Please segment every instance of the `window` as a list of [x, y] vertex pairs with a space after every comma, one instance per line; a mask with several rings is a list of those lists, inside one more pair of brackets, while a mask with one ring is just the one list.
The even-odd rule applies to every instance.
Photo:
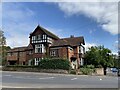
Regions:
[[41, 35], [37, 35], [36, 37], [35, 35], [35, 40], [41, 40]]
[[54, 50], [52, 50], [50, 54], [52, 56], [56, 56], [56, 51]]
[[84, 53], [84, 48], [81, 46], [79, 46], [79, 53], [83, 53], [82, 54]]
[[41, 35], [35, 35], [37, 36], [32, 36], [32, 43], [37, 43], [41, 41], [42, 37]]
[[35, 53], [45, 53], [46, 51], [45, 46], [42, 44], [38, 44], [36, 45], [35, 46]]
[[38, 65], [40, 60], [42, 59], [40, 58], [35, 58], [35, 65]]
[[32, 54], [32, 50], [31, 51], [30, 49], [29, 54]]

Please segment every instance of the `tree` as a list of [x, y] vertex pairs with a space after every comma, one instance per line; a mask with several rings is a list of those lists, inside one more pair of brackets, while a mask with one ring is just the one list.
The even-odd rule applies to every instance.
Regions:
[[6, 62], [7, 51], [11, 48], [8, 46], [6, 46], [6, 39], [4, 35], [4, 33], [1, 29], [0, 31], [0, 65], [3, 64], [7, 63]]
[[95, 66], [96, 67], [103, 67], [105, 69], [108, 67], [113, 67], [114, 65], [113, 57], [111, 52], [112, 51], [107, 48], [104, 48], [104, 46], [95, 46], [90, 48], [89, 49], [86, 53], [85, 56], [85, 62], [87, 65], [91, 65], [91, 64]]

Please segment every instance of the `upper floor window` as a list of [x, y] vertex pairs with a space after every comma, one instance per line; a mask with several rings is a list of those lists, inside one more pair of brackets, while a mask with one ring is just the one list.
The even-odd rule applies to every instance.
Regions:
[[47, 35], [43, 34], [44, 35], [40, 35], [32, 36], [32, 43], [37, 43], [46, 42], [47, 40]]
[[82, 53], [83, 55], [84, 51], [84, 47], [80, 46], [79, 47], [79, 53]]
[[35, 40], [41, 40], [42, 39], [41, 35], [36, 35], [35, 38]]
[[35, 53], [42, 53], [42, 44], [38, 44], [36, 45], [35, 46]]
[[35, 53], [45, 53], [46, 51], [45, 46], [42, 44], [38, 44], [36, 45], [35, 46]]

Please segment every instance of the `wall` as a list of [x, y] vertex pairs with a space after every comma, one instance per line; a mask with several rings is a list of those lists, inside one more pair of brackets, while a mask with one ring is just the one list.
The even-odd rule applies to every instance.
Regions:
[[96, 74], [99, 75], [104, 75], [104, 68], [96, 68]]
[[8, 61], [12, 60], [13, 61], [18, 60], [18, 52], [13, 52], [11, 56], [9, 52], [7, 55], [7, 60], [10, 60]]

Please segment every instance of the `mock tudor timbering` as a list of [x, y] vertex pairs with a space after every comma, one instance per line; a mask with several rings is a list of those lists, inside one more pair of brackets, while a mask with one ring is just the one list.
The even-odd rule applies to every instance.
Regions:
[[[72, 36], [69, 38], [63, 38], [61, 39], [57, 36], [40, 26], [38, 25], [36, 29], [30, 34], [29, 39], [30, 37], [30, 42], [28, 46], [24, 47], [13, 48], [7, 52], [7, 60], [9, 65], [31, 65], [31, 61], [34, 60], [34, 65], [38, 65], [38, 62], [42, 59], [47, 57], [54, 58], [60, 58], [67, 59], [71, 62], [74, 62], [75, 64], [75, 61], [78, 62], [79, 66], [81, 63], [81, 65], [83, 64], [85, 49], [83, 45], [85, 45], [84, 38], [85, 37], [76, 37]], [[72, 67], [74, 66], [73, 64]]]

